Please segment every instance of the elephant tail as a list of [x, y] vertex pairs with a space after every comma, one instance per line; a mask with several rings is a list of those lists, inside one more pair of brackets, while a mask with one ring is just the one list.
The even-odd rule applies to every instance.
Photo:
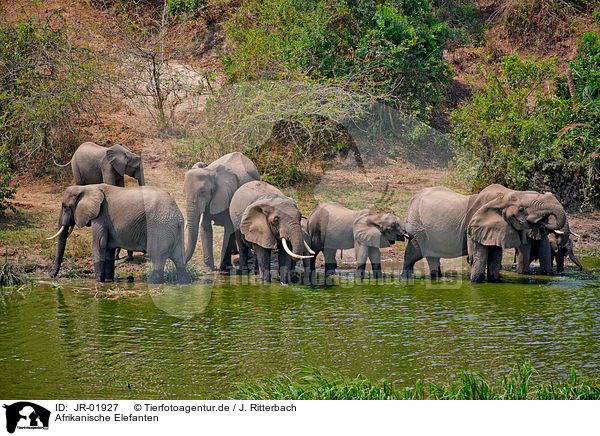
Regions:
[[62, 165], [58, 163], [57, 162], [54, 157], [53, 155], [52, 159], [55, 166], [61, 167], [65, 167], [71, 164], [71, 161], [67, 162], [66, 164], [62, 164]]

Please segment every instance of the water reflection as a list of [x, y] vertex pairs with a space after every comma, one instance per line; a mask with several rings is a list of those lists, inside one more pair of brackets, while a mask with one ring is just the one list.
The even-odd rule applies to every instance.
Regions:
[[84, 282], [65, 281], [58, 290], [44, 284], [24, 294], [1, 295], [0, 302], [0, 395], [7, 398], [222, 398], [234, 391], [236, 382], [269, 375], [272, 370], [286, 371], [306, 363], [332, 366], [350, 375], [361, 373], [373, 379], [389, 379], [399, 386], [411, 384], [418, 377], [441, 383], [465, 368], [477, 369], [496, 379], [510, 371], [518, 358], [531, 359], [539, 381], [564, 376], [571, 366], [583, 375], [596, 376], [600, 367], [600, 305], [598, 269], [580, 273], [569, 270], [559, 276], [518, 276], [510, 271], [503, 271], [504, 283], [472, 285], [460, 271], [436, 283], [423, 278], [377, 284], [352, 284], [339, 277], [332, 286], [241, 285], [243, 278], [218, 278], [215, 283], [151, 288], [139, 283], [121, 285], [118, 296]]

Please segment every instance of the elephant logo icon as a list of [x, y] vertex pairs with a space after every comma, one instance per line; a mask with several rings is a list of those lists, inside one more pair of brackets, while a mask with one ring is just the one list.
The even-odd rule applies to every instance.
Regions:
[[43, 407], [31, 402], [21, 401], [23, 402], [17, 402], [10, 405], [2, 405], [6, 410], [6, 428], [9, 433], [14, 433], [17, 427], [20, 429], [48, 429], [50, 416], [51, 412]]

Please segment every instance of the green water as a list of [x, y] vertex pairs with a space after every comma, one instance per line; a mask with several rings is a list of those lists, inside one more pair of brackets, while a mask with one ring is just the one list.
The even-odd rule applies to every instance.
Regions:
[[[214, 284], [196, 284], [184, 287], [163, 286], [161, 295], [127, 296], [115, 299], [96, 292], [93, 282], [60, 280], [60, 287], [42, 283], [22, 292], [3, 293], [0, 297], [0, 397], [41, 399], [106, 398], [227, 398], [236, 388], [236, 383], [307, 364], [331, 366], [350, 376], [360, 373], [373, 380], [385, 378], [399, 387], [412, 385], [417, 378], [443, 383], [465, 369], [476, 369], [494, 380], [509, 372], [520, 358], [531, 359], [537, 381], [563, 379], [571, 367], [587, 378], [600, 376], [600, 269], [593, 259], [584, 259], [585, 272], [570, 271], [554, 277], [528, 276], [524, 278], [503, 270], [504, 283], [471, 285], [466, 274], [457, 274], [434, 283], [420, 277], [410, 283], [396, 281], [389, 283], [351, 286], [353, 281], [331, 286], [242, 285], [237, 277], [233, 283], [221, 276]], [[147, 290], [144, 284], [118, 283], [125, 290]]]

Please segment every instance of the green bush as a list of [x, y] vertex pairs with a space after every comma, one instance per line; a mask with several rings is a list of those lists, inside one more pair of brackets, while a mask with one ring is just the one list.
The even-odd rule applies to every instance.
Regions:
[[4, 147], [0, 147], [0, 217], [8, 210], [15, 212], [18, 210], [10, 203], [6, 200], [14, 198], [16, 191], [15, 187], [11, 186], [12, 175], [8, 161], [8, 152]]
[[443, 100], [443, 91], [452, 73], [442, 57], [444, 43], [456, 36], [448, 26], [439, 21], [428, 0], [413, 0], [376, 2], [364, 0], [352, 0], [337, 2], [322, 0], [303, 1], [293, 0], [251, 0], [243, 4], [223, 26], [230, 54], [223, 59], [230, 80], [236, 82], [259, 79], [294, 79], [305, 76], [314, 79], [349, 77], [357, 86], [385, 96], [385, 100], [422, 119], [427, 119], [433, 106]]
[[82, 112], [89, 108], [90, 95], [96, 82], [100, 69], [94, 55], [68, 39], [66, 25], [60, 15], [54, 14], [43, 20], [22, 19], [13, 24], [5, 21], [0, 25], [0, 144], [9, 154], [8, 158], [11, 168], [41, 171], [52, 165], [51, 156], [68, 160], [77, 142], [75, 121]]
[[[596, 34], [586, 34], [581, 38], [576, 58], [570, 64], [575, 86], [570, 92], [566, 76], [557, 74], [553, 61], [539, 61], [512, 55], [504, 58], [499, 72], [493, 71], [482, 74], [485, 86], [475, 94], [472, 100], [462, 105], [452, 113], [451, 120], [459, 153], [456, 162], [459, 169], [469, 177], [475, 192], [490, 183], [501, 183], [515, 189], [551, 190], [567, 207], [600, 206], [600, 131], [597, 127], [600, 123], [600, 37]], [[553, 81], [556, 85], [553, 89], [546, 86]]]

